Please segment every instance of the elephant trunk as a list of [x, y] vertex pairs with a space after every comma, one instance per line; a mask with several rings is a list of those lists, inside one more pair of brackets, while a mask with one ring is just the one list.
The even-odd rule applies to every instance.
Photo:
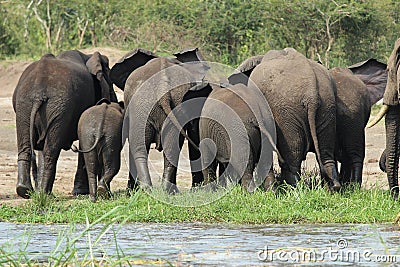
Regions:
[[400, 110], [400, 106], [390, 106], [387, 112], [385, 123], [386, 131], [386, 151], [387, 155], [386, 162], [386, 169], [389, 187], [394, 198], [398, 199], [399, 192], [398, 177], [399, 154], [400, 122], [400, 116], [399, 118]]
[[369, 128], [370, 128], [377, 124], [385, 115], [388, 112], [389, 106], [385, 104], [383, 104], [375, 119], [367, 124], [366, 127]]

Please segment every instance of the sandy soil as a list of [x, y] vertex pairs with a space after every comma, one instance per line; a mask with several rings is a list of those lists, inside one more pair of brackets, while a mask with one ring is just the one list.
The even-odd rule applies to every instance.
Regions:
[[[15, 114], [12, 107], [12, 95], [21, 74], [30, 62], [24, 62], [2, 61], [0, 64], [0, 82], [1, 86], [0, 95], [0, 204], [18, 205], [28, 201], [18, 197], [15, 191], [15, 187], [17, 179], [17, 156]], [[378, 159], [385, 146], [384, 125], [381, 121], [377, 126], [366, 130], [366, 158], [364, 164], [363, 186], [367, 188], [374, 186], [387, 188], [387, 183], [385, 174], [381, 172], [378, 166]], [[72, 191], [73, 185], [73, 178], [75, 173], [77, 161], [77, 155], [71, 151], [62, 151], [57, 167], [57, 173], [53, 191], [57, 194], [68, 195]], [[189, 188], [190, 180], [189, 165], [187, 160], [188, 156], [186, 148], [184, 148], [183, 153], [178, 172], [178, 186], [185, 188]], [[125, 153], [123, 153], [121, 170], [113, 180], [111, 186], [113, 191], [126, 188], [128, 172]], [[109, 48], [86, 49], [84, 52], [91, 52], [98, 50], [109, 57], [111, 66], [127, 52]], [[152, 174], [153, 178], [162, 172], [162, 155], [153, 149], [150, 154]], [[309, 154], [303, 165], [305, 169], [312, 169], [316, 168], [315, 158], [313, 154]], [[119, 99], [123, 99], [123, 92], [115, 87]]]

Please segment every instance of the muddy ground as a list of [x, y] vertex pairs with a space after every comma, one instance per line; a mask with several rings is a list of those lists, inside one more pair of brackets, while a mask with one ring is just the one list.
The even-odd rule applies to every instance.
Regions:
[[[0, 61], [0, 83], [1, 87], [0, 92], [0, 204], [18, 205], [28, 201], [18, 197], [15, 191], [15, 187], [17, 179], [17, 151], [16, 138], [15, 115], [12, 106], [12, 95], [19, 78], [24, 69], [28, 66], [30, 62], [14, 61]], [[376, 126], [366, 130], [366, 158], [364, 164], [363, 183], [363, 187], [369, 188], [375, 186], [382, 188], [387, 188], [387, 183], [385, 174], [381, 172], [378, 166], [378, 159], [385, 145], [385, 133], [383, 121]], [[65, 195], [69, 195], [73, 187], [73, 179], [76, 168], [77, 160], [77, 155], [70, 150], [68, 151], [62, 151], [57, 167], [57, 172], [53, 190], [56, 194]], [[189, 166], [187, 160], [187, 151], [184, 147], [183, 156], [183, 161], [180, 162], [180, 168], [178, 171], [178, 186], [188, 188], [190, 184], [190, 179]], [[121, 170], [113, 180], [111, 186], [112, 191], [126, 188], [128, 172], [126, 158], [123, 152]], [[90, 52], [97, 50], [110, 57], [110, 67], [121, 57], [125, 54], [125, 52], [110, 48], [87, 49], [83, 52]], [[152, 177], [162, 172], [162, 154], [152, 149], [150, 156], [152, 167], [153, 165]], [[310, 170], [316, 168], [315, 158], [313, 154], [309, 154], [305, 162], [303, 167]], [[122, 100], [122, 91], [116, 88], [119, 99]]]

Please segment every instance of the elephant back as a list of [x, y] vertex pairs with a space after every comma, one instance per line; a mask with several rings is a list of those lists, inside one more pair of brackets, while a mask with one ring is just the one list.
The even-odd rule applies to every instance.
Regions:
[[371, 107], [370, 96], [366, 85], [355, 75], [349, 70], [345, 68], [337, 68], [330, 69], [330, 71], [336, 83], [337, 93], [336, 103], [337, 107], [337, 129], [339, 133], [344, 131], [350, 127], [354, 129], [360, 127], [359, 131], [364, 131], [364, 128], [368, 121], [370, 115]]
[[260, 89], [266, 98], [269, 105], [273, 107], [272, 112], [284, 112], [290, 110], [292, 107], [285, 105], [288, 103], [301, 103], [306, 104], [312, 100], [317, 98], [318, 94], [315, 89], [317, 84], [316, 77], [308, 59], [293, 49], [287, 49], [278, 51], [274, 50], [268, 52], [264, 57], [261, 63], [257, 65], [250, 76], [250, 80]]
[[[150, 83], [150, 78], [154, 75], [160, 72], [161, 68], [161, 65], [158, 58], [156, 59], [150, 60], [147, 64], [140, 67], [136, 69], [127, 78], [124, 90], [124, 102], [128, 105], [132, 97], [146, 81]], [[145, 89], [150, 91], [147, 93], [151, 94], [154, 89], [156, 85], [154, 84], [147, 84]]]

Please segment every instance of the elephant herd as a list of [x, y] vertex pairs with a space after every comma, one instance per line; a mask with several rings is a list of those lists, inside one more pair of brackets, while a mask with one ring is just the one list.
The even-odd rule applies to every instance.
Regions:
[[[242, 188], [250, 192], [264, 183], [265, 190], [280, 182], [295, 186], [300, 179], [300, 167], [308, 152], [314, 152], [324, 181], [330, 190], [338, 191], [344, 186], [352, 184], [361, 187], [363, 164], [365, 153], [365, 131], [372, 105], [384, 96], [384, 109], [378, 117], [386, 112], [387, 147], [383, 155], [393, 197], [398, 198], [397, 170], [400, 145], [400, 111], [398, 95], [400, 76], [400, 38], [387, 65], [372, 58], [346, 68], [327, 69], [319, 63], [309, 59], [294, 49], [272, 50], [263, 55], [250, 57], [230, 73], [214, 75], [219, 70], [216, 64], [206, 62], [197, 48], [184, 50], [171, 57], [159, 56], [140, 47], [125, 55], [110, 69], [107, 57], [97, 52], [88, 55], [76, 50], [64, 52], [57, 56], [47, 54], [27, 67], [21, 76], [13, 95], [13, 105], [16, 115], [18, 154], [18, 176], [16, 190], [19, 197], [28, 198], [34, 190], [51, 194], [56, 172], [56, 165], [61, 149], [78, 151], [78, 165], [74, 181], [73, 195], [88, 194], [93, 202], [99, 196], [110, 196], [110, 184], [120, 167], [120, 154], [125, 141], [129, 142], [129, 165], [128, 192], [139, 187], [149, 191], [153, 186], [148, 165], [149, 146], [154, 143], [156, 149], [163, 152], [164, 164], [162, 179], [162, 188], [172, 194], [179, 192], [176, 180], [179, 155], [185, 139], [187, 139], [192, 173], [192, 186], [225, 186], [232, 181], [241, 183]], [[273, 152], [277, 155], [281, 173], [276, 179], [272, 169]], [[119, 102], [113, 89], [113, 84], [124, 91], [124, 100]], [[79, 149], [72, 142], [79, 139]]]

